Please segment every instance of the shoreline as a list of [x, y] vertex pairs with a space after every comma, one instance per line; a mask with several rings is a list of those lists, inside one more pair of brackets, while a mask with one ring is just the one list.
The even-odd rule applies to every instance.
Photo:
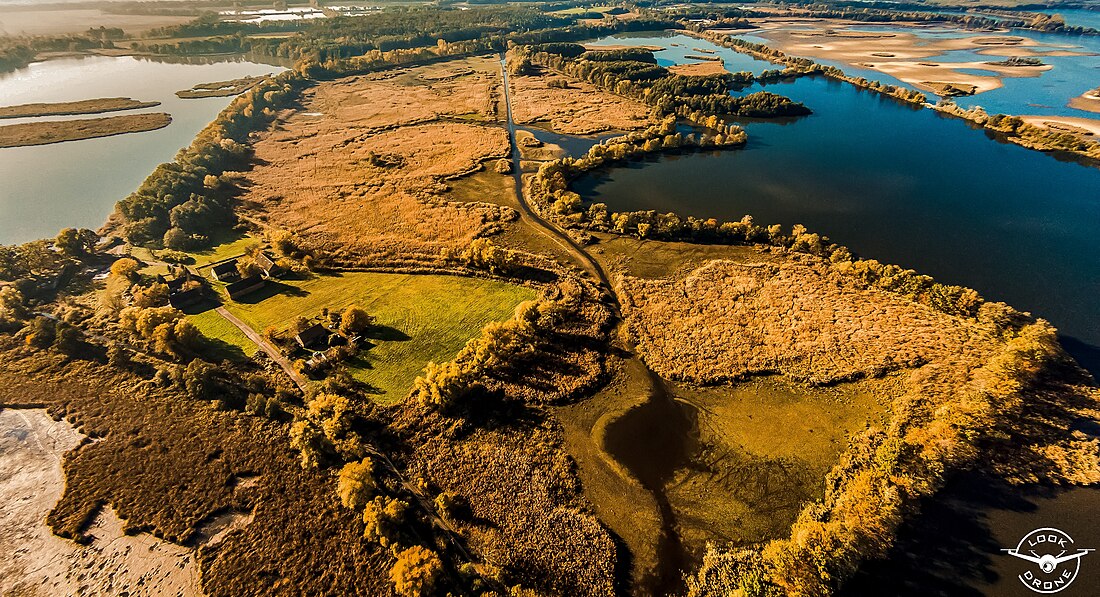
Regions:
[[0, 120], [52, 116], [64, 116], [98, 114], [112, 112], [149, 108], [161, 105], [160, 101], [150, 101], [146, 102], [124, 97], [113, 97], [82, 100], [67, 102], [39, 102], [0, 107]]

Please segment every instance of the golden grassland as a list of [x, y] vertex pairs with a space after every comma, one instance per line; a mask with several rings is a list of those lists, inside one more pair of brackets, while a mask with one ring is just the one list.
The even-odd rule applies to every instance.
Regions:
[[409, 68], [395, 69], [322, 83], [304, 93], [305, 113], [321, 113], [321, 119], [338, 121], [348, 128], [370, 130], [431, 121], [441, 117], [462, 117], [472, 121], [495, 122], [501, 118], [500, 102], [501, 71], [499, 61], [493, 57], [472, 57], [465, 59]]
[[674, 65], [667, 69], [674, 74], [690, 76], [706, 76], [724, 74], [730, 73], [721, 60], [705, 60], [707, 61]]
[[989, 332], [978, 327], [958, 324], [948, 316], [886, 292], [856, 292], [851, 281], [818, 263], [793, 257], [778, 263], [710, 262], [680, 280], [645, 280], [624, 276], [620, 282], [626, 315], [648, 364], [668, 379], [710, 383], [741, 379], [756, 374], [777, 373], [811, 383], [829, 383], [952, 358], [975, 357], [991, 339]]
[[34, 103], [0, 107], [0, 119], [28, 117], [94, 114], [117, 111], [146, 108], [157, 106], [160, 102], [144, 102], [129, 98], [115, 97], [53, 103]]
[[248, 190], [243, 194], [244, 213], [254, 220], [297, 232], [308, 245], [340, 264], [356, 265], [377, 260], [434, 260], [444, 248], [463, 248], [475, 237], [495, 233], [516, 217], [514, 210], [491, 203], [493, 197], [455, 202], [448, 195], [449, 185], [509, 154], [507, 132], [496, 123], [500, 70], [498, 61], [480, 57], [321, 82], [304, 93], [301, 110], [290, 114], [255, 144], [256, 165], [246, 174]]
[[559, 133], [581, 135], [613, 130], [634, 130], [649, 125], [649, 108], [641, 103], [599, 90], [589, 83], [573, 79], [568, 80], [568, 87], [550, 87], [549, 82], [562, 78], [539, 69], [532, 75], [514, 75], [509, 78], [512, 88], [513, 117], [517, 124], [549, 123], [549, 128]]
[[0, 126], [0, 148], [5, 148], [40, 145], [104, 137], [130, 133], [145, 132], [166, 127], [171, 123], [171, 115], [164, 113], [149, 113], [118, 116], [101, 118], [37, 122]]
[[299, 233], [310, 245], [343, 262], [353, 264], [371, 255], [438, 255], [441, 248], [466, 246], [476, 236], [490, 233], [515, 216], [513, 211], [485, 203], [456, 203], [445, 201], [443, 180], [479, 169], [482, 161], [505, 156], [509, 149], [504, 129], [462, 123], [435, 123], [406, 127], [361, 138], [338, 121], [327, 122], [318, 127], [299, 126], [294, 120], [255, 145], [260, 164], [246, 174], [250, 187], [243, 197], [247, 213], [259, 220]]

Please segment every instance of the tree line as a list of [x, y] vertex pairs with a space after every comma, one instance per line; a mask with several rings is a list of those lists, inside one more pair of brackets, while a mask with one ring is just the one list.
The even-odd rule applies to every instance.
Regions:
[[132, 244], [144, 246], [163, 246], [173, 249], [192, 249], [208, 244], [210, 232], [230, 227], [236, 222], [231, 203], [232, 183], [224, 176], [226, 171], [244, 165], [250, 154], [247, 139], [249, 133], [265, 126], [275, 118], [277, 110], [288, 106], [307, 83], [303, 77], [293, 70], [261, 83], [235, 100], [210, 124], [200, 132], [190, 146], [180, 151], [173, 161], [159, 165], [132, 194], [117, 203], [116, 214], [123, 236]]

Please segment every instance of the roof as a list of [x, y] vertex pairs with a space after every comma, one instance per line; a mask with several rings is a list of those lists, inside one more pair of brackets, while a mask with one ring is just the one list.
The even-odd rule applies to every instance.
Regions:
[[212, 269], [212, 271], [215, 275], [220, 276], [227, 273], [232, 273], [237, 271], [237, 259], [231, 259], [231, 260], [215, 265]]
[[263, 285], [264, 281], [260, 276], [252, 275], [231, 283], [226, 286], [226, 291], [232, 296], [249, 292]]
[[327, 338], [330, 332], [326, 328], [319, 324], [314, 324], [297, 334], [296, 338], [302, 345], [308, 345], [322, 339]]
[[265, 270], [275, 267], [275, 262], [265, 253], [261, 252], [256, 255], [255, 260], [256, 265]]
[[169, 299], [169, 303], [173, 306], [190, 304], [202, 298], [204, 294], [204, 288], [199, 286], [188, 290], [183, 291], [170, 295]]

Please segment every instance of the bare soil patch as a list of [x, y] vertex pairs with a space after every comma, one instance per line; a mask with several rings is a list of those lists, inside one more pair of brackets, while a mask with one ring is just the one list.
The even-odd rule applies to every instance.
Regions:
[[171, 123], [171, 115], [164, 113], [153, 113], [149, 114], [137, 114], [91, 119], [37, 122], [9, 125], [0, 127], [0, 148], [4, 148], [41, 145], [111, 136], [128, 133], [145, 132], [166, 127]]
[[74, 115], [92, 114], [153, 107], [161, 104], [156, 101], [144, 102], [129, 98], [116, 97], [84, 100], [70, 102], [50, 103], [34, 103], [0, 107], [0, 119], [28, 117]]
[[1100, 113], [1100, 94], [1095, 90], [1091, 90], [1069, 101], [1068, 106], [1077, 109], [1091, 112]]
[[1034, 116], [1026, 115], [1019, 117], [1024, 121], [1039, 127], [1077, 135], [1083, 137], [1093, 137], [1100, 136], [1100, 119], [1054, 116]]

